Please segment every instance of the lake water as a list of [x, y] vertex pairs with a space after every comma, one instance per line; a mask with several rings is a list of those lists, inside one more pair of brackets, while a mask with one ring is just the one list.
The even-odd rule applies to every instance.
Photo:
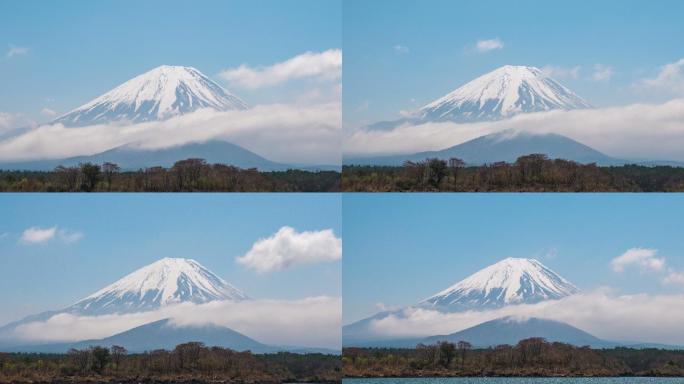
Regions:
[[643, 377], [617, 377], [583, 378], [515, 378], [493, 377], [484, 378], [480, 377], [470, 377], [468, 378], [385, 378], [363, 379], [343, 379], [343, 384], [671, 384], [680, 383], [684, 384], [684, 378], [665, 378]]

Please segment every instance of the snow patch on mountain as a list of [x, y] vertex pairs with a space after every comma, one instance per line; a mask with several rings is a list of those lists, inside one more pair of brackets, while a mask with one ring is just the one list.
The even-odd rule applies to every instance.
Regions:
[[242, 110], [249, 108], [246, 103], [220, 86], [196, 69], [191, 67], [161, 65], [124, 83], [101, 96], [79, 107], [56, 119], [53, 123], [61, 123], [67, 126], [81, 126], [106, 123], [117, 121], [139, 122], [161, 120], [191, 112], [203, 108], [211, 108], [219, 111]]
[[445, 121], [468, 122], [476, 121], [497, 120], [509, 117], [519, 113], [537, 112], [558, 109], [568, 110], [586, 108], [591, 108], [590, 104], [536, 67], [506, 65], [479, 77], [460, 87], [448, 94], [422, 107], [417, 114], [421, 121]]
[[476, 309], [497, 308], [513, 304], [531, 304], [547, 300], [561, 299], [579, 292], [577, 287], [535, 259], [517, 258], [508, 258], [481, 270], [452, 286], [420, 302], [419, 306], [437, 307], [455, 309]]
[[75, 313], [86, 315], [97, 315], [111, 313], [129, 313], [150, 310], [177, 303], [188, 302], [199, 304], [217, 300], [241, 301], [248, 298], [245, 294], [192, 259], [174, 258], [165, 258], [137, 270], [121, 279], [68, 307], [64, 312]]

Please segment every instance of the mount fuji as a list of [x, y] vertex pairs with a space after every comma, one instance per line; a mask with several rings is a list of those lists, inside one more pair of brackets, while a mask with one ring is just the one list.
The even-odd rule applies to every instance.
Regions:
[[544, 301], [561, 299], [581, 292], [577, 287], [535, 259], [515, 258], [506, 258], [471, 275], [451, 286], [407, 308], [394, 311], [383, 312], [343, 327], [343, 346], [381, 346], [412, 347], [425, 340], [435, 342], [431, 339], [422, 337], [406, 339], [390, 337], [378, 334], [373, 327], [374, 322], [392, 316], [403, 319], [406, 310], [433, 310], [444, 313], [471, 311], [482, 311], [500, 308], [510, 305], [538, 303]]
[[195, 260], [179, 258], [163, 258], [139, 269], [63, 309], [43, 312], [0, 327], [0, 339], [8, 336], [20, 325], [36, 321], [44, 321], [56, 315], [65, 314], [80, 316], [93, 316], [136, 313], [159, 309], [166, 306], [188, 302], [198, 304], [221, 300], [240, 301], [249, 299], [244, 293], [203, 266]]
[[87, 103], [57, 118], [53, 123], [61, 123], [67, 126], [82, 126], [119, 121], [139, 122], [163, 120], [195, 111], [202, 108], [211, 108], [218, 111], [243, 110], [249, 108], [246, 103], [213, 81], [196, 69], [191, 67], [162, 65], [127, 81], [119, 86]]
[[[54, 120], [50, 124], [63, 124], [67, 129], [100, 124], [122, 125], [166, 120], [202, 109], [210, 109], [216, 111], [240, 111], [250, 109], [246, 103], [193, 67], [162, 65], [129, 80], [115, 88]], [[66, 158], [5, 162], [0, 165], [2, 169], [46, 171], [54, 170], [58, 166], [75, 166], [88, 162], [99, 164], [110, 162], [119, 165], [122, 170], [129, 171], [158, 166], [169, 168], [177, 161], [192, 158], [201, 158], [212, 164], [216, 163], [236, 166], [242, 168], [256, 168], [262, 171], [287, 170], [292, 168], [315, 169], [338, 169], [330, 166], [315, 166], [307, 167], [278, 163], [237, 145], [221, 140], [216, 139], [203, 142], [191, 142], [175, 146], [155, 149], [143, 149], [133, 141], [98, 153]], [[110, 128], [117, 129], [117, 125]]]
[[426, 105], [419, 110], [419, 119], [423, 121], [441, 121], [472, 122], [504, 119], [519, 113], [525, 113], [547, 111], [557, 109], [569, 110], [574, 109], [591, 108], [590, 104], [536, 67], [506, 65], [473, 80], [442, 97]]
[[16, 333], [21, 326], [36, 322], [42, 322], [59, 315], [69, 315], [87, 317], [130, 314], [135, 315], [182, 303], [201, 304], [220, 301], [240, 302], [250, 299], [246, 294], [192, 259], [174, 258], [164, 258], [141, 268], [88, 296], [61, 310], [43, 312], [0, 327], [0, 350], [39, 352], [64, 352], [70, 348], [85, 348], [91, 345], [121, 345], [132, 351], [139, 352], [161, 348], [171, 348], [183, 342], [200, 341], [211, 346], [218, 346], [239, 350], [250, 350], [256, 353], [284, 351], [336, 353], [323, 349], [266, 345], [226, 327], [210, 323], [202, 325], [175, 325], [171, 319], [159, 319], [107, 337], [99, 340], [84, 340], [65, 343], [46, 343], [39, 340], [28, 340]]
[[420, 302], [418, 306], [426, 307], [443, 308], [451, 311], [458, 310], [500, 308], [507, 305], [522, 304], [532, 304], [547, 300], [557, 300], [578, 293], [579, 289], [559, 275], [535, 259], [515, 258], [506, 258], [473, 274], [457, 283]]
[[[557, 110], [569, 110], [593, 108], [588, 102], [537, 67], [505, 65], [475, 79], [422, 107], [410, 117], [390, 122], [381, 122], [368, 126], [369, 130], [388, 130], [403, 125], [419, 125], [429, 123], [453, 122], [459, 124], [505, 120], [519, 114]], [[346, 165], [383, 165], [400, 166], [405, 160], [420, 161], [429, 158], [438, 158], [446, 160], [452, 157], [460, 158], [470, 165], [480, 165], [503, 161], [512, 162], [521, 156], [537, 153], [545, 154], [552, 159], [559, 158], [584, 163], [595, 162], [602, 165], [616, 165], [628, 162], [615, 159], [563, 135], [550, 133], [540, 134], [524, 131], [514, 133], [510, 130], [504, 130], [470, 140], [442, 150], [398, 155], [343, 159]]]
[[248, 298], [245, 294], [192, 259], [172, 258], [164, 258], [139, 269], [117, 281], [68, 307], [64, 311], [70, 313], [89, 316], [116, 313], [128, 313], [146, 311], [158, 309], [164, 306], [187, 302], [201, 304], [217, 300], [241, 301]]

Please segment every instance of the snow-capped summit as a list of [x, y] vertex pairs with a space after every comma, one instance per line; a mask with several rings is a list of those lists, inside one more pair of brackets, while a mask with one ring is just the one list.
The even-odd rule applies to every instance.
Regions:
[[81, 126], [119, 121], [139, 122], [161, 120], [191, 112], [201, 108], [211, 108], [221, 111], [247, 109], [247, 104], [193, 67], [162, 65], [132, 79], [104, 94], [56, 119], [53, 123], [61, 123], [67, 126]]
[[239, 301], [248, 298], [245, 294], [192, 259], [176, 258], [164, 258], [139, 269], [106, 287], [70, 306], [64, 312], [92, 315], [111, 313], [128, 313], [156, 309], [167, 305], [188, 302], [199, 304], [217, 300], [226, 300]]
[[444, 96], [426, 105], [419, 110], [418, 117], [424, 121], [446, 121], [467, 122], [503, 119], [519, 113], [546, 111], [556, 109], [570, 109], [591, 108], [590, 104], [536, 67], [506, 65], [475, 79]]
[[497, 308], [512, 304], [531, 304], [546, 300], [560, 299], [579, 292], [578, 288], [535, 259], [517, 258], [507, 258], [477, 272], [454, 285], [422, 301], [419, 305], [453, 309], [457, 310], [472, 309]]

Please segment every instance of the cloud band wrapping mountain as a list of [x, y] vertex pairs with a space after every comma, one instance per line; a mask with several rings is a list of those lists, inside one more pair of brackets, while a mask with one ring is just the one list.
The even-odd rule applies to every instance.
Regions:
[[[137, 270], [117, 281], [68, 307], [61, 310], [44, 312], [0, 327], [0, 347], [21, 347], [20, 350], [31, 350], [31, 346], [105, 338], [164, 319], [181, 333], [194, 334], [183, 327], [219, 326], [241, 333], [264, 344], [297, 347], [338, 349], [340, 345], [341, 299], [327, 296], [308, 297], [294, 300], [249, 299], [244, 293], [210, 271], [194, 260], [165, 258]], [[152, 348], [162, 341], [150, 339]], [[226, 330], [216, 328], [222, 335]]]
[[[499, 148], [468, 147], [470, 151], [487, 151], [466, 160], [476, 164], [511, 161], [520, 156], [530, 154], [529, 142], [514, 142], [512, 133], [538, 136], [535, 152], [554, 148], [554, 153], [544, 153], [553, 157], [559, 154], [566, 160], [582, 162], [596, 162], [607, 165], [646, 161], [684, 161], [684, 154], [680, 149], [684, 143], [684, 99], [676, 99], [660, 105], [636, 104], [616, 107], [594, 108], [584, 99], [550, 77], [549, 72], [533, 67], [507, 65], [479, 77], [421, 108], [409, 117], [395, 121], [378, 123], [347, 132], [344, 139], [345, 164], [396, 164], [381, 156], [394, 155], [399, 159], [405, 156], [413, 161], [415, 156], [448, 157], [454, 154], [445, 149], [497, 134], [502, 140], [509, 136], [511, 142]], [[566, 143], [560, 143], [549, 134], [563, 137]], [[499, 152], [504, 147], [506, 153]]]
[[415, 305], [396, 310], [386, 311], [343, 327], [343, 346], [362, 345], [366, 346], [381, 345], [412, 346], [426, 338], [458, 332], [491, 321], [510, 317], [523, 320], [534, 318], [565, 323], [604, 340], [610, 340], [614, 345], [637, 344], [651, 344], [684, 345], [684, 338], [678, 330], [684, 318], [684, 309], [680, 304], [684, 299], [683, 295], [614, 295], [606, 288], [582, 293], [573, 285], [535, 260], [515, 259], [506, 259], [474, 274], [458, 283]]
[[675, 99], [663, 104], [636, 104], [624, 106], [582, 110], [542, 112], [516, 115], [507, 120], [462, 124], [450, 122], [407, 123], [390, 130], [370, 130], [364, 129], [351, 132], [344, 138], [344, 151], [347, 156], [363, 157], [367, 156], [405, 154], [428, 150], [440, 150], [449, 145], [454, 145], [486, 135], [507, 130], [542, 134], [551, 133], [560, 134], [578, 141], [615, 158], [639, 160], [663, 160], [684, 161], [684, 154], [681, 150], [684, 145], [684, 99]]
[[[321, 164], [340, 164], [341, 150], [339, 145], [341, 112], [339, 103], [328, 103], [319, 105], [303, 106], [278, 104], [254, 107], [247, 110], [220, 112], [209, 109], [202, 109], [191, 113], [161, 121], [132, 124], [112, 123], [70, 128], [61, 124], [45, 125], [30, 130], [20, 135], [0, 141], [0, 161], [6, 162], [45, 159], [58, 159], [84, 155], [92, 155], [117, 147], [129, 144], [138, 149], [159, 149], [219, 139], [230, 141], [255, 152], [267, 154], [270, 160], [288, 163]], [[59, 142], [59, 147], [53, 144]]]
[[[339, 97], [324, 101], [309, 101], [289, 100], [285, 103], [261, 105], [249, 108], [246, 103], [194, 68], [164, 65], [153, 69], [130, 80], [47, 124], [26, 129], [21, 132], [12, 131], [0, 136], [0, 162], [7, 163], [4, 167], [11, 168], [34, 169], [42, 164], [20, 164], [32, 160], [64, 159], [97, 155], [94, 159], [80, 159], [84, 161], [109, 160], [111, 149], [124, 148], [147, 152], [138, 158], [146, 159], [145, 164], [134, 163], [135, 168], [169, 165], [159, 157], [165, 154], [151, 152], [188, 145], [224, 141], [244, 147], [268, 159], [261, 162], [269, 168], [283, 168], [285, 164], [306, 165], [339, 165], [341, 160], [339, 140], [341, 129], [341, 108]], [[241, 160], [245, 156], [236, 155], [222, 157], [233, 161], [232, 165], [243, 167], [260, 166], [253, 161]], [[323, 59], [327, 62], [331, 54], [341, 61], [341, 53], [325, 52]], [[0, 116], [0, 132], [9, 118]], [[50, 162], [47, 171], [55, 166]]]

